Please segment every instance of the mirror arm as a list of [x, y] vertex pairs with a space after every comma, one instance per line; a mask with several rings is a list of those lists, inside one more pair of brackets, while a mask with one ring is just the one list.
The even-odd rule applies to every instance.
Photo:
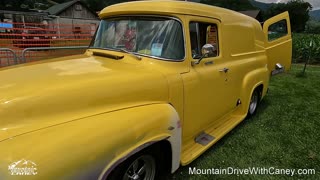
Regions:
[[194, 65], [192, 66], [200, 64], [200, 62], [204, 59], [202, 58], [206, 57], [206, 54], [202, 55], [198, 60], [194, 61], [192, 61], [192, 65]]
[[203, 55], [199, 58], [200, 59], [196, 61], [192, 61], [192, 65], [195, 66], [193, 65], [198, 65], [202, 60], [203, 58], [207, 57], [214, 52], [215, 49], [213, 45], [209, 44], [205, 44], [202, 48], [201, 51]]

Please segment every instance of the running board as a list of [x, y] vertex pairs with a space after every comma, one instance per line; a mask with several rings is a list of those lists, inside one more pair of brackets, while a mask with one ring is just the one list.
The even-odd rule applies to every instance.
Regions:
[[190, 163], [208, 149], [226, 134], [230, 131], [242, 121], [245, 117], [245, 115], [228, 115], [219, 120], [212, 124], [204, 131], [194, 138], [187, 141], [183, 143], [182, 151], [181, 156], [181, 163], [183, 166], [188, 164]]

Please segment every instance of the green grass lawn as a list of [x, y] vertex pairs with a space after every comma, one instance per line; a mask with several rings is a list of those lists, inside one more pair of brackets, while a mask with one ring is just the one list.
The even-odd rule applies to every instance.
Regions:
[[[239, 179], [305, 179], [320, 179], [320, 67], [307, 67], [307, 77], [300, 78], [295, 75], [303, 68], [299, 65], [295, 65], [289, 73], [276, 76], [272, 78], [269, 88], [269, 92], [265, 98], [261, 103], [257, 113], [253, 118], [245, 120], [216, 144], [192, 163], [187, 166], [179, 168], [177, 172], [167, 178], [170, 179]], [[247, 168], [252, 167], [269, 168], [271, 167], [285, 169], [315, 169], [316, 175], [294, 175], [293, 177], [286, 175], [189, 175], [189, 167], [194, 167], [203, 169], [214, 168]]]

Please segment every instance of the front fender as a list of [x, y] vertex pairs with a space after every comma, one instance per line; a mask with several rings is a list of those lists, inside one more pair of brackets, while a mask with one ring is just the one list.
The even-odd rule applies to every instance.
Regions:
[[179, 126], [179, 118], [174, 108], [168, 104], [155, 104], [126, 109], [116, 111], [93, 116], [57, 125], [14, 137], [0, 143], [1, 154], [0, 155], [0, 179], [9, 179], [20, 178], [17, 176], [12, 176], [8, 170], [9, 165], [22, 159], [29, 160], [35, 163], [37, 168], [37, 174], [27, 178], [34, 179], [98, 179], [117, 163], [123, 160], [138, 149], [151, 142], [159, 141], [167, 138], [171, 144], [173, 155], [177, 162], [173, 162], [173, 168], [179, 165], [181, 141], [181, 130]]

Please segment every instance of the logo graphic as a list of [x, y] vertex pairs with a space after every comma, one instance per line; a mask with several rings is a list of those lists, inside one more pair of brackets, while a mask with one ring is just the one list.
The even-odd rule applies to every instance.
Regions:
[[21, 159], [23, 160], [18, 161], [13, 163], [8, 166], [9, 173], [12, 175], [36, 175], [37, 173], [36, 163], [33, 162], [29, 160]]

